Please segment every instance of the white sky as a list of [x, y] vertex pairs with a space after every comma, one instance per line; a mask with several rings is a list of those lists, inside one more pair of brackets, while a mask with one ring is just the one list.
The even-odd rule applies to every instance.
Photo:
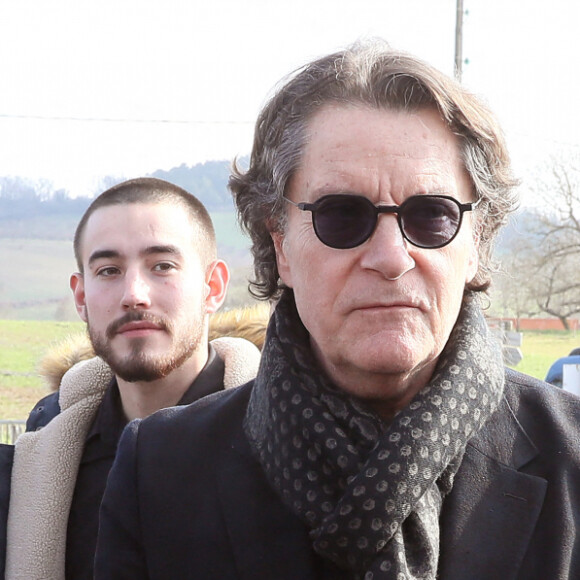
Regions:
[[[381, 36], [397, 47], [421, 56], [448, 74], [453, 74], [456, 0], [0, 0], [0, 176], [18, 175], [35, 180], [45, 178], [74, 195], [94, 194], [103, 175], [130, 177], [186, 163], [190, 165], [210, 159], [226, 159], [249, 152], [254, 120], [268, 93], [282, 77], [307, 61], [345, 46], [359, 38]], [[578, 152], [580, 145], [580, 2], [575, 0], [465, 0], [463, 56], [469, 60], [463, 74], [464, 84], [487, 100], [498, 115], [507, 134], [517, 172], [524, 177], [554, 151]]]

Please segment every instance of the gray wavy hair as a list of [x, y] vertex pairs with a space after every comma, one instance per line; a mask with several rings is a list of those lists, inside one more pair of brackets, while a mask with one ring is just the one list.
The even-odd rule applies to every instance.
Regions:
[[476, 198], [481, 200], [476, 213], [476, 224], [480, 238], [478, 272], [466, 289], [483, 292], [489, 287], [494, 266], [492, 258], [493, 244], [499, 229], [516, 206], [515, 181], [512, 175], [510, 161], [502, 132], [496, 119], [487, 107], [458, 83], [421, 60], [377, 42], [356, 44], [344, 50], [315, 60], [297, 71], [279, 88], [263, 108], [256, 123], [253, 146], [248, 169], [244, 172], [235, 161], [229, 186], [234, 196], [241, 227], [251, 236], [255, 278], [250, 281], [250, 292], [260, 299], [276, 298], [282, 289], [271, 232], [285, 232], [287, 206], [282, 200], [287, 184], [300, 165], [305, 145], [309, 120], [328, 103], [369, 106], [378, 109], [413, 111], [435, 107], [450, 130], [459, 137], [463, 164], [472, 182]]

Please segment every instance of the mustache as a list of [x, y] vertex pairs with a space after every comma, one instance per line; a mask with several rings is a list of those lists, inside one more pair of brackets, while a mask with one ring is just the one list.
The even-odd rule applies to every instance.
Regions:
[[154, 324], [164, 331], [170, 331], [170, 325], [162, 318], [147, 312], [133, 310], [128, 312], [120, 318], [114, 321], [107, 327], [106, 333], [107, 339], [112, 339], [118, 332], [122, 326], [128, 323], [140, 321], [145, 321]]

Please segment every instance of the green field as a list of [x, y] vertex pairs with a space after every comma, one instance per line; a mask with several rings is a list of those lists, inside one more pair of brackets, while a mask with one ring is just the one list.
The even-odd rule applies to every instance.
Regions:
[[38, 374], [38, 364], [48, 349], [61, 341], [68, 336], [83, 331], [85, 324], [81, 322], [25, 321], [0, 320], [0, 419], [24, 419], [37, 400], [49, 392]]
[[568, 355], [571, 350], [580, 346], [580, 332], [568, 331], [529, 331], [523, 333], [523, 343], [521, 348], [524, 358], [515, 368], [524, 373], [538, 378], [543, 379], [552, 363], [559, 358]]
[[[85, 325], [81, 322], [25, 321], [0, 320], [0, 419], [24, 419], [37, 400], [49, 392], [38, 374], [38, 364], [49, 348], [60, 342], [68, 336], [83, 331]], [[566, 355], [574, 348], [580, 346], [580, 333], [562, 332], [524, 332], [522, 350], [525, 359], [515, 368], [525, 373], [543, 379], [549, 367], [555, 359]]]

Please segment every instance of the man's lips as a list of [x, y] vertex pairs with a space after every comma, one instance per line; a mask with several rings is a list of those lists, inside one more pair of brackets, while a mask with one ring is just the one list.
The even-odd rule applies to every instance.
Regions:
[[149, 335], [158, 331], [170, 332], [170, 328], [162, 318], [147, 312], [131, 311], [109, 325], [106, 332], [108, 340], [112, 340], [117, 335], [133, 336], [132, 337]]
[[162, 330], [162, 328], [158, 325], [148, 321], [134, 321], [121, 325], [115, 334], [128, 335], [145, 335], [150, 333], [156, 331]]
[[421, 308], [419, 304], [413, 302], [403, 301], [397, 301], [395, 302], [377, 302], [361, 303], [356, 305], [354, 309], [357, 310], [383, 310], [406, 309], [419, 309]]

